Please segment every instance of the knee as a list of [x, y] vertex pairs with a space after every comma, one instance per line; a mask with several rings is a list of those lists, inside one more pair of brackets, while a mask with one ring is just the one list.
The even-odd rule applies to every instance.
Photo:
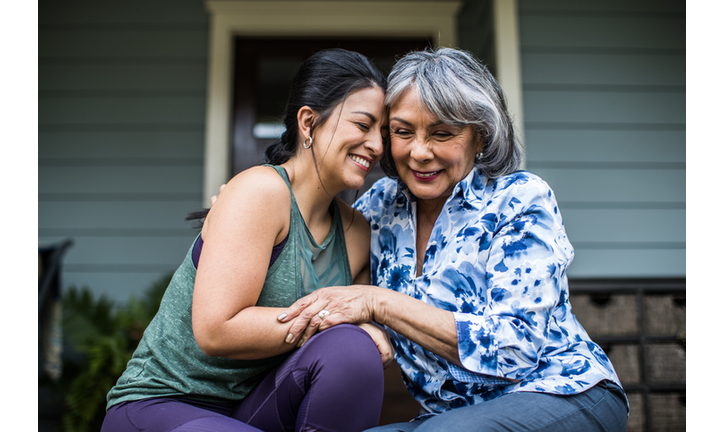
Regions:
[[345, 364], [347, 368], [356, 368], [353, 370], [369, 369], [372, 371], [382, 373], [382, 364], [379, 351], [372, 339], [366, 331], [355, 325], [347, 324], [342, 324], [322, 331], [307, 343], [311, 343], [316, 337], [315, 343], [321, 347], [327, 353], [334, 353], [333, 357], [339, 361]]

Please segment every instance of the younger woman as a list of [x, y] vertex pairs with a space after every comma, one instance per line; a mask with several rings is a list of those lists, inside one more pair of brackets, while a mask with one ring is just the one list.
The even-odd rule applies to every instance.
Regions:
[[336, 48], [316, 53], [302, 64], [293, 82], [285, 118], [286, 132], [266, 153], [269, 165], [250, 168], [231, 179], [207, 215], [202, 230], [169, 285], [159, 311], [147, 329], [125, 372], [108, 394], [108, 411], [101, 431], [203, 431], [361, 430], [377, 425], [382, 404], [383, 362], [390, 362], [392, 354], [385, 333], [372, 324], [339, 326], [309, 339], [300, 349], [284, 341], [294, 320], [282, 324], [275, 318], [295, 301], [321, 287], [369, 282], [369, 226], [362, 215], [334, 196], [346, 189], [360, 189], [370, 169], [381, 157], [388, 118], [383, 104], [386, 80], [365, 56]]

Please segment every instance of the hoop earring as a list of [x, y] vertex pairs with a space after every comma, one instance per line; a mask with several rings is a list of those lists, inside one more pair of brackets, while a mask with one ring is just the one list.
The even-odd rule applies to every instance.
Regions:
[[[311, 136], [308, 137], [308, 138], [304, 140], [303, 145], [303, 146], [305, 149], [309, 149], [312, 146], [313, 140]], [[307, 144], [307, 139], [309, 142], [309, 144]]]

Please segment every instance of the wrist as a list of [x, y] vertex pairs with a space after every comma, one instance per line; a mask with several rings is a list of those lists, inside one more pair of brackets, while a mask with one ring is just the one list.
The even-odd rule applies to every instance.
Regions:
[[374, 286], [372, 286], [371, 305], [372, 317], [372, 321], [382, 325], [387, 325], [389, 305], [388, 299], [388, 295], [391, 291], [387, 289]]

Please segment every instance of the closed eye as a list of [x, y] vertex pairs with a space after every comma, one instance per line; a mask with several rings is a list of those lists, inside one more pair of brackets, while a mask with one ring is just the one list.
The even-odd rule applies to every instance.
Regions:
[[411, 135], [412, 134], [410, 130], [398, 128], [395, 128], [391, 130], [391, 135], [402, 137], [407, 137]]

